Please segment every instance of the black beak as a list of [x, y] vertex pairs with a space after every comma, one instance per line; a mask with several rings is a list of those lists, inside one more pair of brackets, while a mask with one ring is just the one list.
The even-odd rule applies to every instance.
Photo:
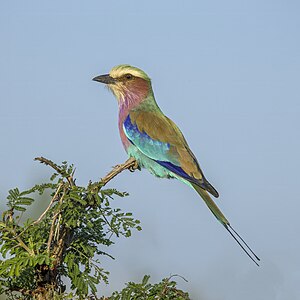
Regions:
[[97, 76], [92, 79], [94, 81], [100, 82], [106, 84], [112, 84], [116, 83], [116, 80], [108, 74], [103, 75]]

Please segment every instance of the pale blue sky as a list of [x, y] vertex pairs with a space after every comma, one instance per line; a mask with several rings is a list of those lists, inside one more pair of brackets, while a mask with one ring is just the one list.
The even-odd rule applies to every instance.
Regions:
[[300, 103], [299, 92], [300, 64], [300, 1], [218, 1], [0, 1], [0, 132], [1, 138], [0, 156], [1, 172], [0, 195], [3, 200], [8, 189], [14, 187], [27, 188], [50, 173], [47, 168], [32, 161], [35, 156], [43, 155], [57, 162], [68, 160], [77, 166], [77, 183], [84, 185], [103, 176], [112, 166], [125, 160], [126, 156], [118, 136], [116, 101], [106, 89], [91, 80], [94, 76], [106, 73], [116, 64], [127, 63], [142, 68], [152, 79], [156, 98], [162, 110], [180, 126], [208, 178], [222, 195], [217, 201], [232, 224], [245, 238], [262, 259], [261, 267], [257, 268], [244, 254], [206, 208], [195, 192], [180, 182], [156, 179], [145, 171], [120, 175], [110, 186], [130, 192], [129, 198], [117, 200], [117, 205], [134, 213], [142, 222], [143, 232], [135, 233], [131, 239], [120, 239], [110, 252], [118, 259], [104, 261], [104, 267], [111, 271], [109, 286], [100, 287], [107, 292], [123, 287], [123, 282], [140, 280], [143, 274], [150, 274], [154, 282], [175, 273], [184, 276], [189, 282], [179, 281], [179, 286], [188, 291], [194, 300], [237, 300], [300, 299], [299, 281], [300, 277], [299, 204]]

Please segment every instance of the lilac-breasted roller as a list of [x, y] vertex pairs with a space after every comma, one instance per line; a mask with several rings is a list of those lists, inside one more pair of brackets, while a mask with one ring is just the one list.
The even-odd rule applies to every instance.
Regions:
[[256, 264], [259, 259], [247, 244], [241, 237], [232, 227], [229, 222], [211, 198], [209, 194], [218, 197], [219, 195], [215, 188], [211, 185], [205, 177], [194, 154], [193, 154], [180, 130], [172, 120], [165, 116], [159, 107], [155, 99], [150, 79], [146, 73], [140, 69], [127, 65], [118, 65], [111, 70], [109, 74], [97, 76], [93, 80], [106, 84], [118, 100], [119, 112], [119, 130], [122, 142], [127, 153], [137, 161], [139, 166], [147, 169], [153, 174], [158, 177], [165, 178], [175, 178], [182, 181], [194, 189], [202, 198], [208, 207], [217, 219], [226, 229], [245, 252]]

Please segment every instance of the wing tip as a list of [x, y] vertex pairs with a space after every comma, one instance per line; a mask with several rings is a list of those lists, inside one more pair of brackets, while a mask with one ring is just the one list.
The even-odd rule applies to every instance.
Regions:
[[220, 197], [219, 196], [219, 194], [215, 188], [204, 178], [204, 180], [202, 184], [201, 182], [201, 187], [207, 191], [213, 196], [216, 198]]

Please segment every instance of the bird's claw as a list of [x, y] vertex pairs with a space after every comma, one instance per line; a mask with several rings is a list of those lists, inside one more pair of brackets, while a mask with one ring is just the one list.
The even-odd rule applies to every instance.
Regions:
[[139, 170], [141, 170], [141, 168], [136, 160], [134, 163], [134, 165], [130, 166], [129, 169], [130, 172], [133, 172], [138, 169]]

